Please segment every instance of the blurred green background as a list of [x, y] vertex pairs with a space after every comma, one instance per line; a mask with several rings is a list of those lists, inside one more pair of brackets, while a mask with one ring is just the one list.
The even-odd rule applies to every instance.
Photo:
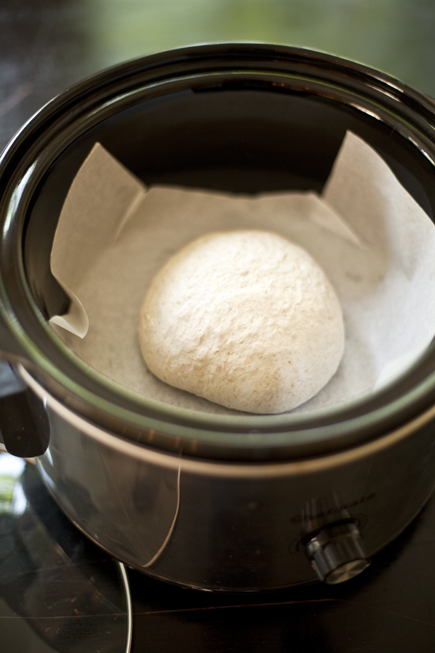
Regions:
[[158, 51], [191, 44], [215, 41], [259, 41], [302, 46], [332, 53], [378, 68], [435, 97], [435, 0], [180, 0], [44, 0], [0, 0], [0, 148], [41, 105], [68, 86], [88, 75], [114, 64]]
[[390, 73], [419, 88], [435, 95], [435, 0], [184, 0], [179, 3], [169, 0], [86, 0], [92, 15], [90, 26], [95, 40], [95, 46], [101, 57], [101, 64], [114, 63], [150, 52], [193, 43], [209, 41], [252, 40], [297, 45], [322, 50], [365, 63]]

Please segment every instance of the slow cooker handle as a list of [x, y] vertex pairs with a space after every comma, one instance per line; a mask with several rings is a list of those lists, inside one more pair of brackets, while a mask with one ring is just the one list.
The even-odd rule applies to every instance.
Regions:
[[22, 362], [26, 368], [28, 363], [18, 343], [0, 315], [0, 441], [9, 453], [18, 457], [31, 458], [41, 455], [46, 451], [49, 441], [49, 423], [43, 403], [24, 382], [17, 371], [15, 363]]
[[41, 455], [46, 451], [49, 441], [49, 423], [43, 403], [23, 381], [12, 364], [5, 360], [0, 360], [0, 440], [10, 454], [20, 457], [29, 458]]

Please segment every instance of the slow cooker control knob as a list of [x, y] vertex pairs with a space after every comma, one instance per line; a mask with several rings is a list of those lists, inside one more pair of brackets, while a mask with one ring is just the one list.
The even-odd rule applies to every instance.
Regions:
[[305, 543], [305, 550], [312, 566], [321, 581], [331, 584], [337, 584], [350, 579], [362, 572], [369, 565], [359, 530], [354, 522], [348, 522], [339, 524], [331, 524], [321, 530]]

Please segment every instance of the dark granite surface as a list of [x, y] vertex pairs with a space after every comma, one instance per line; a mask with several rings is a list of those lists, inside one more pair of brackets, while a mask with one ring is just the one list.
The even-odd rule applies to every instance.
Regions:
[[[373, 560], [371, 566], [360, 576], [342, 585], [328, 586], [320, 584], [265, 593], [221, 594], [184, 589], [151, 579], [135, 571], [127, 570], [132, 606], [132, 652], [180, 652], [211, 653], [226, 652], [359, 653], [410, 652], [429, 653], [435, 650], [435, 611], [434, 590], [435, 568], [435, 503], [432, 499], [409, 528]], [[5, 453], [0, 453], [0, 640], [2, 653], [119, 653], [126, 651], [128, 639], [128, 594], [118, 565], [77, 531], [57, 508], [44, 486], [35, 467]]]

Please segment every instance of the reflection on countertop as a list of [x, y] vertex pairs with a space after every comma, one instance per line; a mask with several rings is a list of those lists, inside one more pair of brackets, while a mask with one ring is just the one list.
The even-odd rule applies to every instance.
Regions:
[[[435, 647], [435, 602], [433, 596], [435, 529], [435, 503], [433, 499], [408, 529], [373, 560], [370, 568], [352, 581], [336, 586], [316, 584], [263, 593], [222, 593], [200, 592], [166, 584], [135, 571], [127, 570], [133, 608], [133, 634], [132, 653], [189, 651], [195, 653], [258, 651], [323, 653], [354, 650], [360, 653], [379, 653], [393, 649], [395, 653], [432, 652]], [[68, 521], [48, 494], [34, 466], [4, 453], [0, 453], [0, 624], [3, 653], [47, 653], [54, 650], [63, 653], [125, 653], [129, 634], [127, 593], [119, 566], [85, 537]]]

